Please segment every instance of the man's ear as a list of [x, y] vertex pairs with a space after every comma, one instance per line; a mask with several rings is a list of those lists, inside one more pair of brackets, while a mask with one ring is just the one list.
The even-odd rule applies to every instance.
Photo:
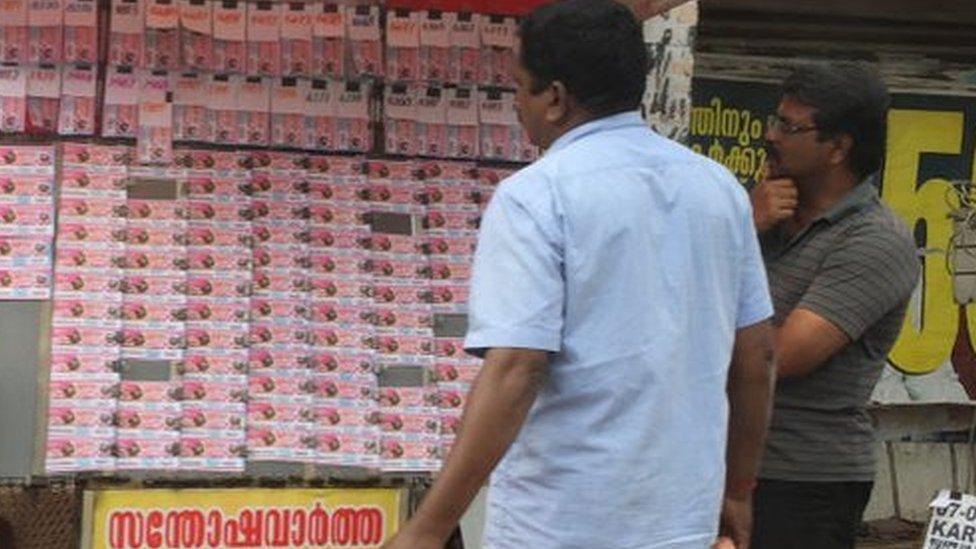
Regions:
[[853, 138], [847, 134], [842, 134], [833, 139], [833, 146], [830, 155], [830, 161], [832, 164], [839, 165], [844, 163], [849, 158], [851, 150], [853, 146]]
[[549, 94], [549, 99], [545, 115], [546, 121], [552, 124], [558, 124], [564, 120], [569, 114], [571, 110], [571, 104], [572, 99], [565, 85], [561, 81], [553, 80], [544, 92]]

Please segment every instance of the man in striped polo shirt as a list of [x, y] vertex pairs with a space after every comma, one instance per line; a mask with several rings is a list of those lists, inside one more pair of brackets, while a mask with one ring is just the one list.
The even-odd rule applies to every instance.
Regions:
[[766, 134], [768, 155], [767, 177], [751, 191], [755, 225], [760, 235], [773, 300], [778, 379], [771, 425], [755, 495], [753, 549], [853, 549], [856, 529], [870, 495], [874, 476], [874, 435], [865, 407], [902, 325], [906, 308], [919, 275], [916, 247], [907, 228], [879, 198], [875, 179], [883, 158], [888, 93], [876, 73], [862, 65], [846, 64], [803, 66], [786, 79], [776, 114], [770, 117]]

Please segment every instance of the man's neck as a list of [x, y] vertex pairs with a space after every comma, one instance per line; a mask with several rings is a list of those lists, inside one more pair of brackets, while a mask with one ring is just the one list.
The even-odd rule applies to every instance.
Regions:
[[861, 181], [847, 169], [842, 169], [795, 181], [798, 192], [798, 205], [793, 218], [787, 220], [787, 228], [791, 234], [796, 234], [812, 224], [814, 220], [828, 211], [847, 196], [847, 194]]
[[609, 115], [597, 115], [595, 116], [584, 110], [579, 110], [569, 116], [557, 126], [553, 128], [545, 144], [542, 148], [547, 149], [560, 138], [567, 133], [580, 126], [587, 123]]

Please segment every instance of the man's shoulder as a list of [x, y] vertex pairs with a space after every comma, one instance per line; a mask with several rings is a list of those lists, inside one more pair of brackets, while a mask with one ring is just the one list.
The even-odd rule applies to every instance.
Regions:
[[547, 167], [546, 157], [543, 157], [530, 164], [519, 169], [501, 181], [495, 191], [495, 195], [518, 200], [533, 200], [550, 192], [550, 184], [555, 178], [551, 167]]
[[558, 192], [556, 186], [558, 179], [552, 173], [537, 161], [518, 170], [501, 181], [495, 190], [489, 204], [488, 209], [494, 211], [502, 210], [517, 211], [540, 224], [552, 225], [560, 215]]
[[889, 206], [879, 200], [866, 209], [844, 220], [832, 241], [824, 243], [826, 254], [835, 256], [837, 261], [849, 262], [860, 266], [867, 272], [883, 273], [882, 280], [901, 286], [906, 292], [911, 290], [920, 271], [921, 264], [917, 259], [917, 245], [913, 236], [907, 226]]
[[684, 145], [659, 135], [647, 126], [624, 128], [583, 137], [558, 150], [552, 151], [539, 160], [552, 166], [569, 167], [581, 166], [585, 167], [592, 164], [601, 165], [618, 163], [622, 160], [633, 161], [640, 161], [653, 164], [664, 165], [673, 163], [708, 162], [706, 158], [693, 152]]
[[907, 225], [886, 203], [879, 199], [858, 215], [852, 216], [843, 233], [848, 241], [865, 246], [880, 246], [906, 253], [914, 254], [916, 246], [914, 239]]
[[532, 173], [538, 173], [556, 180], [561, 180], [578, 175], [589, 175], [595, 172], [609, 173], [622, 169], [639, 169], [648, 175], [695, 184], [711, 185], [718, 183], [740, 191], [741, 185], [725, 167], [677, 142], [658, 135], [649, 128], [641, 127], [580, 139], [558, 150], [548, 153], [531, 165]]

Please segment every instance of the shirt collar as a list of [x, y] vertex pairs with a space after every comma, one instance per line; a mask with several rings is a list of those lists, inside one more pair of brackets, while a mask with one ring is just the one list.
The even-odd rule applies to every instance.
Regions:
[[878, 193], [875, 184], [875, 175], [870, 175], [855, 187], [840, 201], [828, 210], [819, 216], [817, 220], [821, 219], [833, 224], [850, 214], [860, 210], [878, 200]]
[[558, 138], [547, 150], [546, 155], [564, 148], [576, 141], [582, 138], [592, 134], [625, 127], [636, 126], [644, 126], [644, 122], [640, 115], [637, 111], [628, 111], [607, 116], [586, 122], [571, 129]]
[[768, 260], [774, 260], [783, 254], [807, 236], [818, 230], [816, 227], [822, 227], [821, 221], [830, 224], [834, 224], [846, 217], [861, 210], [879, 200], [876, 185], [877, 175], [873, 174], [854, 187], [844, 198], [827, 211], [814, 219], [812, 223], [798, 233], [791, 236], [787, 234], [782, 224], [760, 236], [764, 256]]

